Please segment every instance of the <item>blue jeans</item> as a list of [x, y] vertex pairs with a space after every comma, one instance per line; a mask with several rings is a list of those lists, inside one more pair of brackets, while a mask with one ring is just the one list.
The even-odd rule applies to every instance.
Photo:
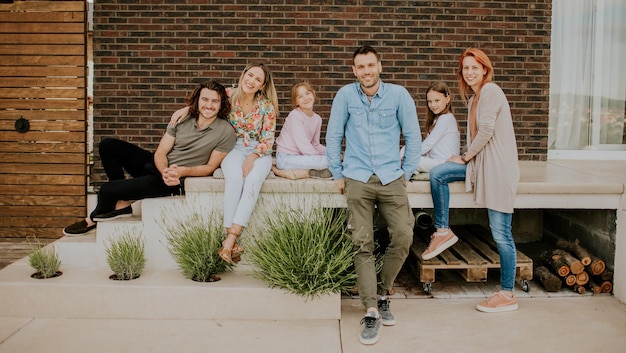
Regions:
[[515, 283], [516, 265], [516, 248], [512, 233], [512, 214], [499, 212], [491, 209], [487, 209], [489, 221], [489, 226], [491, 230], [492, 236], [497, 245], [500, 261], [501, 270], [500, 274], [501, 280], [501, 290], [513, 291]]
[[[512, 291], [515, 283], [516, 263], [516, 248], [512, 233], [512, 214], [504, 213], [490, 209], [488, 211], [489, 224], [493, 238], [497, 245], [500, 258], [501, 270], [501, 290]], [[449, 206], [450, 196], [448, 183], [455, 181], [460, 181], [465, 180], [466, 165], [450, 162], [446, 162], [431, 169], [430, 174], [430, 184], [434, 207], [434, 224], [436, 228], [449, 228]]]
[[448, 183], [452, 182], [465, 180], [466, 169], [466, 165], [452, 162], [446, 162], [432, 168], [429, 175], [430, 179], [431, 196], [432, 196], [434, 207], [434, 226], [437, 228], [449, 228], [449, 204], [450, 196]]

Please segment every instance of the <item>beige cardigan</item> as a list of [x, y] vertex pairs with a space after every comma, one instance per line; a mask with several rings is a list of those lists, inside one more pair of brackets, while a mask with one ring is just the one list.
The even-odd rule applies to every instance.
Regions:
[[[474, 189], [474, 201], [479, 205], [504, 213], [513, 213], [515, 197], [520, 176], [516, 139], [509, 105], [506, 96], [500, 87], [493, 83], [487, 83], [481, 89], [476, 115], [478, 132], [474, 140], [467, 148], [466, 159], [471, 159], [466, 170], [466, 193]], [[469, 133], [470, 129], [468, 118], [467, 133], [467, 141], [470, 142]], [[469, 100], [468, 110], [470, 112], [474, 97]]]

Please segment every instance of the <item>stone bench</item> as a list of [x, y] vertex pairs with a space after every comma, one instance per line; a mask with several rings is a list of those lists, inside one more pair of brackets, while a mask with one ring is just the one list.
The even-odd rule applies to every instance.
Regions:
[[[521, 176], [517, 194], [515, 208], [522, 209], [553, 208], [562, 209], [619, 209], [624, 193], [624, 182], [590, 178], [589, 174], [578, 172], [544, 162], [520, 161]], [[285, 195], [296, 195], [307, 196], [316, 195], [327, 207], [346, 207], [345, 197], [337, 193], [334, 181], [329, 179], [307, 179], [293, 180], [277, 177], [272, 177], [265, 180], [260, 195], [289, 198]], [[209, 177], [194, 177], [185, 179], [185, 188], [188, 195], [200, 194], [211, 195], [223, 194], [224, 189], [224, 179]], [[422, 180], [410, 180], [406, 186], [412, 208], [433, 208], [429, 182]], [[450, 185], [451, 198], [450, 202], [451, 208], [483, 208], [474, 203], [473, 194], [464, 192], [464, 182], [455, 182]]]

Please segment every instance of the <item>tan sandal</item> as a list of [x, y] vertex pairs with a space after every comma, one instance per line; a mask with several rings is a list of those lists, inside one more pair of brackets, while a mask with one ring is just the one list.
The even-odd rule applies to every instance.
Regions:
[[236, 263], [240, 262], [241, 256], [244, 252], [243, 247], [237, 243], [236, 238], [239, 236], [232, 233], [227, 235], [235, 235], [235, 241], [231, 249], [227, 249], [222, 246], [218, 251], [218, 255], [226, 262], [229, 264]]

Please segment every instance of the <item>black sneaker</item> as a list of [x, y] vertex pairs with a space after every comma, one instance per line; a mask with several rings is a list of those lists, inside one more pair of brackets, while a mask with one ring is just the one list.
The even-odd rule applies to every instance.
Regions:
[[332, 173], [327, 169], [318, 170], [314, 169], [310, 169], [308, 173], [310, 178], [316, 178], [325, 179], [330, 178], [332, 177]]
[[390, 301], [385, 295], [378, 300], [377, 305], [381, 318], [382, 324], [386, 326], [391, 326], [395, 325], [396, 321], [394, 316], [391, 312], [389, 306]]
[[132, 215], [132, 206], [127, 206], [127, 207], [117, 210], [112, 211], [107, 213], [94, 216], [93, 220], [97, 222], [98, 221], [106, 221], [124, 217], [131, 217]]
[[84, 219], [71, 225], [63, 229], [63, 234], [67, 236], [78, 236], [85, 235], [89, 234], [96, 229], [96, 224], [90, 226], [89, 227], [87, 223]]
[[367, 313], [360, 323], [362, 325], [364, 325], [359, 337], [359, 339], [362, 344], [369, 345], [375, 344], [379, 340], [379, 336], [380, 330], [382, 326], [380, 317], [376, 317], [374, 313]]

